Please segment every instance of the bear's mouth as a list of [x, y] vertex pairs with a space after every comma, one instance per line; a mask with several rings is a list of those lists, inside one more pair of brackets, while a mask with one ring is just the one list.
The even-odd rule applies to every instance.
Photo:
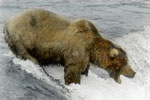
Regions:
[[[121, 84], [121, 79], [119, 74], [115, 79], [116, 82], [120, 84]], [[136, 73], [135, 71], [133, 74], [129, 75], [123, 75], [126, 77], [130, 78], [134, 78]]]
[[121, 79], [119, 75], [115, 80], [117, 83], [121, 84]]
[[121, 84], [121, 82], [120, 73], [115, 72], [111, 70], [109, 70], [109, 74], [111, 78], [112, 77], [117, 83]]

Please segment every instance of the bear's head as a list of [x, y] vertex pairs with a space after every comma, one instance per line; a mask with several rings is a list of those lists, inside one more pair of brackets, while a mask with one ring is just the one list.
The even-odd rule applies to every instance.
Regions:
[[102, 38], [99, 38], [95, 41], [91, 57], [92, 62], [96, 64], [107, 71], [109, 73], [110, 77], [112, 77], [116, 82], [121, 83], [120, 76], [121, 75], [123, 75], [127, 77], [132, 78], [135, 76], [135, 73], [129, 65], [128, 62], [128, 60], [126, 52], [120, 47], [114, 44], [110, 41]]

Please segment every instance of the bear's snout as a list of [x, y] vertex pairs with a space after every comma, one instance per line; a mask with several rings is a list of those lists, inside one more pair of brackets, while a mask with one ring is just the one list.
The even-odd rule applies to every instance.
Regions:
[[136, 72], [133, 71], [133, 73], [129, 75], [126, 75], [126, 77], [130, 78], [134, 78], [136, 73]]
[[129, 78], [134, 78], [134, 77], [136, 73], [128, 64], [127, 65], [123, 67], [121, 71], [121, 75], [123, 75]]

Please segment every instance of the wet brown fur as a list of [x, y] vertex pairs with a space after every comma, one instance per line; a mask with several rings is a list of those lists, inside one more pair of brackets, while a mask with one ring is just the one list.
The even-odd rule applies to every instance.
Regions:
[[[45, 10], [39, 9], [33, 9], [35, 10], [30, 10], [14, 16], [7, 20], [4, 27], [5, 39], [9, 46], [12, 51], [19, 57], [30, 60], [36, 63], [44, 65], [47, 64], [63, 64], [65, 73], [64, 78], [66, 84], [75, 83], [80, 83], [81, 73], [86, 70], [88, 72], [87, 66], [91, 63], [97, 64], [108, 71], [113, 78], [117, 76], [123, 66], [127, 64], [127, 57], [125, 52], [119, 47], [115, 45], [110, 41], [106, 39], [101, 36], [96, 28], [91, 22], [84, 19], [73, 20], [60, 16], [59, 16], [54, 13]], [[109, 55], [110, 49], [116, 48], [119, 52], [119, 56], [112, 58]]]

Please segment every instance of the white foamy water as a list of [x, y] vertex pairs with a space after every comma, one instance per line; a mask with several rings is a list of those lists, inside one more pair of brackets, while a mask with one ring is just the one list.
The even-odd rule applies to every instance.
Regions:
[[[150, 72], [150, 27], [146, 26], [144, 31], [130, 34], [117, 39], [116, 42], [122, 46], [126, 51], [128, 54], [129, 58], [129, 62], [132, 67], [136, 72], [136, 74], [135, 78], [131, 79], [121, 76], [122, 84], [117, 83], [112, 79], [108, 77], [105, 78], [99, 75], [99, 73], [104, 73], [100, 71], [102, 70], [96, 71], [94, 71], [99, 69], [95, 68], [91, 68], [94, 69], [96, 70], [90, 70], [89, 75], [88, 77], [82, 76], [81, 83], [80, 85], [71, 84], [70, 86], [65, 86], [63, 76], [64, 76], [63, 67], [53, 66], [47, 66], [46, 69], [50, 76], [52, 76], [56, 79], [59, 79], [62, 84], [69, 90], [71, 94], [70, 95], [71, 100], [122, 100], [150, 100]], [[20, 68], [25, 71], [32, 74], [35, 78], [47, 80], [46, 82], [49, 84], [56, 85], [57, 88], [57, 84], [51, 84], [54, 82], [48, 81], [49, 79], [38, 65], [34, 65], [33, 63], [29, 61], [25, 61], [15, 58], [14, 57], [13, 62], [16, 64], [21, 64]]]

